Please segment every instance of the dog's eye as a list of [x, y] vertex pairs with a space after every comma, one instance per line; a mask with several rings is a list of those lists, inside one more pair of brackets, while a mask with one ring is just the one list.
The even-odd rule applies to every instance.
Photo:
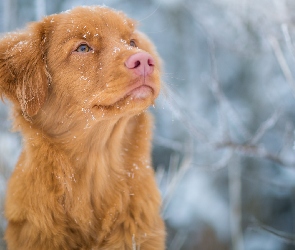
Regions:
[[91, 47], [90, 47], [86, 44], [81, 44], [81, 46], [80, 44], [76, 50], [77, 52], [84, 53], [90, 52], [92, 50]]
[[137, 47], [135, 41], [133, 40], [130, 41], [130, 46], [135, 47]]

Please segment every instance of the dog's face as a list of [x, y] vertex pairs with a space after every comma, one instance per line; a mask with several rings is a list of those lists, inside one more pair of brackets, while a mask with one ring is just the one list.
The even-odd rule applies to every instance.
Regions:
[[135, 29], [136, 23], [121, 13], [102, 7], [80, 7], [67, 12], [46, 17], [43, 21], [32, 24], [26, 32], [7, 35], [0, 42], [0, 94], [3, 94], [13, 101], [15, 106], [32, 122], [45, 123], [41, 125], [46, 126], [46, 121], [52, 119], [59, 123], [63, 123], [66, 118], [73, 119], [86, 118], [94, 121], [122, 115], [139, 113], [153, 103], [159, 93], [160, 85], [160, 61], [152, 45], [146, 37]]

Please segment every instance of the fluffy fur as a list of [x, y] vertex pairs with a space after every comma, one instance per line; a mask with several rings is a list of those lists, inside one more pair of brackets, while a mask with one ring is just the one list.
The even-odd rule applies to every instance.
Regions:
[[[23, 134], [23, 150], [15, 169], [9, 181], [5, 207], [5, 215], [8, 221], [5, 237], [9, 250], [88, 249], [139, 249], [143, 250], [164, 249], [165, 227], [160, 215], [161, 198], [154, 179], [154, 174], [151, 164], [151, 118], [146, 108], [153, 103], [159, 92], [160, 86], [160, 61], [152, 45], [146, 37], [135, 30], [136, 23], [122, 13], [103, 7], [79, 7], [67, 12], [46, 17], [42, 21], [33, 23], [24, 31], [8, 34], [0, 40], [0, 94], [13, 102], [14, 126]], [[147, 75], [136, 74], [126, 66], [126, 60], [132, 56], [143, 51], [153, 58], [151, 65], [153, 72]], [[145, 84], [151, 87], [135, 88]]]

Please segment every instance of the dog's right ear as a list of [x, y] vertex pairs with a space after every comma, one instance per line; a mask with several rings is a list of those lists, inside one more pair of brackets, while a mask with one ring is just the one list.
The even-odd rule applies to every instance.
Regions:
[[0, 96], [4, 96], [10, 99], [14, 104], [19, 106], [25, 118], [28, 119], [35, 116], [45, 101], [47, 96], [49, 80], [50, 78], [47, 72], [45, 59], [46, 57], [46, 39], [44, 23], [40, 22], [37, 22], [30, 25], [24, 32], [16, 33], [9, 33], [0, 40]]

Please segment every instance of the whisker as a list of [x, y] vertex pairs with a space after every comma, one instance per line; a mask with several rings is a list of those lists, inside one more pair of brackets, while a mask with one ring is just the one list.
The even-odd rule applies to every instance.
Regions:
[[154, 11], [144, 18], [140, 20], [138, 20], [139, 23], [143, 21], [144, 20], [148, 19], [149, 18], [157, 12], [160, 6], [159, 4]]

